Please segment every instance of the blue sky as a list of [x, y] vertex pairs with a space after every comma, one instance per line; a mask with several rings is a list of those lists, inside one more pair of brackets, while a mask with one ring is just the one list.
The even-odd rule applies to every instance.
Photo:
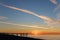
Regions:
[[[7, 5], [17, 7], [15, 8], [20, 8], [26, 10], [30, 10], [28, 11], [34, 12], [39, 15], [42, 15], [53, 19], [54, 20], [58, 17], [56, 16], [58, 12], [59, 11], [55, 11], [54, 13], [54, 10], [58, 5], [59, 4], [56, 5], [52, 2], [49, 0], [0, 0], [0, 3]], [[47, 25], [45, 21], [42, 19], [32, 15], [28, 14], [27, 13], [16, 10], [5, 7], [0, 5], [0, 16], [5, 17], [8, 19], [0, 19], [0, 21], [7, 22], [5, 21], [9, 21], [13, 23], [20, 24], [33, 25], [43, 26], [43, 27]], [[57, 0], [58, 4], [60, 2], [59, 0]], [[4, 25], [7, 26], [9, 24]], [[59, 22], [58, 24], [60, 24]], [[60, 10], [60, 9], [59, 8], [59, 10]], [[2, 17], [0, 17], [0, 18], [1, 18]], [[1, 24], [1, 23], [0, 22], [0, 24]], [[2, 23], [2, 25], [3, 25], [3, 24]], [[20, 28], [21, 28], [21, 27], [20, 26]]]

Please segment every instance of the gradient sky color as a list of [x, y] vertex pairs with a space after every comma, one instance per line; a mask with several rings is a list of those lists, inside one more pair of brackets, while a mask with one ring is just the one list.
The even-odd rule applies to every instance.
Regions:
[[[32, 15], [28, 14], [27, 13], [16, 10], [5, 7], [0, 5], [0, 30], [3, 30], [0, 32], [5, 32], [3, 31], [7, 32], [11, 32], [10, 30], [14, 30], [12, 32], [15, 31], [13, 32], [19, 32], [21, 30], [29, 30], [27, 31], [32, 30], [38, 30], [43, 31], [47, 30], [50, 31], [48, 30], [53, 31], [59, 31], [60, 29], [59, 30], [60, 26], [59, 23], [60, 25], [60, 9], [59, 4], [60, 6], [60, 0], [53, 1], [47, 0], [0, 0], [0, 3], [10, 6], [15, 6], [13, 7], [20, 8], [26, 10], [28, 10], [35, 13], [39, 15], [45, 16], [54, 20], [55, 21], [48, 24], [47, 23], [46, 21], [42, 19]], [[52, 3], [54, 2], [57, 2], [57, 4]], [[4, 23], [1, 23], [2, 22]], [[7, 24], [8, 23], [10, 24]], [[51, 24], [52, 23], [54, 24]], [[21, 25], [23, 26], [20, 26]], [[36, 26], [36, 27], [35, 28], [35, 26]], [[38, 28], [37, 29], [37, 27], [38, 27]], [[7, 31], [7, 30], [8, 30], [9, 31]]]

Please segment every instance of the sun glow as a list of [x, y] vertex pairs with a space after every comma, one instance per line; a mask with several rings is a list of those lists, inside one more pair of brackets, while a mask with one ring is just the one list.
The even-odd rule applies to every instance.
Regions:
[[34, 30], [30, 32], [34, 35], [39, 35], [40, 33], [40, 31], [36, 30]]

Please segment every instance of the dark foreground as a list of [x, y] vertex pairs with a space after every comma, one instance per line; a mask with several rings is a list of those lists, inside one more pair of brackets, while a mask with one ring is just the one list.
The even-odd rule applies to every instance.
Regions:
[[44, 40], [42, 39], [38, 39], [26, 37], [18, 36], [11, 35], [0, 33], [0, 40]]

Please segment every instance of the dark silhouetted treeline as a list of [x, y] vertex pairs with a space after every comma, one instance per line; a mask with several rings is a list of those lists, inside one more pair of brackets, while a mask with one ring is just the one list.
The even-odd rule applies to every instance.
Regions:
[[42, 39], [38, 39], [26, 37], [21, 36], [17, 36], [11, 35], [4, 33], [0, 33], [0, 40], [44, 40]]

